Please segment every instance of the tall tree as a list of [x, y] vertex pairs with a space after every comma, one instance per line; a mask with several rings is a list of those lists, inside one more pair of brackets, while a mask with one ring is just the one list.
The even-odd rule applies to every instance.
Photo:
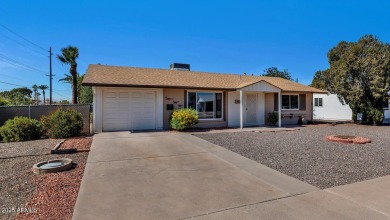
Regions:
[[330, 85], [330, 80], [332, 79], [329, 79], [329, 70], [322, 71], [320, 70], [316, 72], [313, 78], [312, 82], [310, 86], [320, 89], [325, 90], [327, 90]]
[[80, 75], [79, 82], [79, 94], [80, 100], [79, 98], [79, 103], [84, 104], [91, 104], [93, 102], [93, 98], [92, 87], [90, 86], [83, 86], [82, 83], [83, 79], [85, 75], [85, 74], [81, 76]]
[[[85, 74], [80, 76], [81, 75], [77, 74], [78, 76], [77, 85], [77, 89], [78, 103], [83, 104], [87, 104], [92, 103], [93, 100], [92, 89], [90, 86], [83, 86], [82, 83]], [[59, 80], [59, 82], [67, 83], [71, 84], [72, 82], [72, 78], [70, 75], [66, 74], [64, 75], [67, 76]]]
[[73, 46], [69, 46], [61, 49], [62, 54], [61, 55], [57, 55], [57, 57], [63, 64], [70, 65], [70, 69], [69, 71], [72, 78], [72, 104], [76, 104], [78, 103], [77, 92], [77, 64], [76, 59], [77, 59], [79, 55], [78, 48]]
[[23, 88], [15, 88], [10, 91], [8, 91], [0, 92], [0, 96], [7, 100], [9, 106], [10, 105], [30, 105], [32, 102], [31, 98], [32, 92], [33, 91], [25, 87], [21, 87]]
[[48, 87], [47, 85], [41, 85], [37, 87], [42, 90], [44, 104], [46, 104], [45, 94], [45, 90], [49, 88]]
[[34, 94], [35, 105], [38, 105], [39, 101], [38, 98], [38, 86], [35, 84], [32, 86]]
[[291, 73], [286, 69], [285, 69], [282, 71], [278, 70], [277, 67], [272, 67], [265, 69], [263, 74], [261, 75], [264, 76], [275, 77], [279, 77], [290, 80], [293, 80], [291, 76]]
[[349, 105], [353, 113], [353, 119], [356, 120], [358, 113], [362, 113], [362, 123], [378, 125], [382, 123], [384, 118], [384, 113], [383, 106], [389, 97], [388, 93], [390, 89], [390, 44], [381, 42], [377, 37], [371, 35], [365, 35], [356, 42], [347, 42], [343, 41], [329, 51], [327, 55], [330, 66], [323, 77], [325, 86], [329, 92], [337, 94], [342, 101]]

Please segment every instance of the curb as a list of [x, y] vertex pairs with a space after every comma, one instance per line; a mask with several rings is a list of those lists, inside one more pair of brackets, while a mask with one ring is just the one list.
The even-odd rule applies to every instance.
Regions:
[[51, 153], [54, 151], [58, 150], [63, 143], [64, 143], [66, 139], [63, 139], [63, 140], [56, 144], [56, 145], [51, 151]]
[[[79, 150], [75, 148], [67, 149], [59, 149], [61, 146], [66, 140], [80, 138], [80, 137], [71, 137], [71, 138], [64, 139], [57, 144], [50, 152], [50, 154], [71, 154], [79, 152], [89, 152], [90, 150], [85, 149], [81, 149]], [[90, 137], [82, 136], [81, 137], [81, 138], [88, 138]]]

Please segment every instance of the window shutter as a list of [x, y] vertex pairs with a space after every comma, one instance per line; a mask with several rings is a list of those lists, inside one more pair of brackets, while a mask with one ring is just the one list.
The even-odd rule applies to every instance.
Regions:
[[306, 94], [299, 94], [299, 103], [300, 107], [299, 105], [299, 110], [304, 111], [306, 110]]
[[279, 110], [278, 107], [279, 102], [278, 97], [278, 93], [275, 93], [274, 96], [274, 111], [278, 111]]

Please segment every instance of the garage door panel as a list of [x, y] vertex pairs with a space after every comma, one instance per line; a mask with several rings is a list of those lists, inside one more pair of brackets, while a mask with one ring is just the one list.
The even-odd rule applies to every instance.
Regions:
[[129, 97], [129, 93], [127, 92], [119, 92], [119, 98], [128, 98]]
[[117, 118], [117, 114], [113, 113], [107, 113], [104, 115], [104, 119], [113, 120], [115, 120]]
[[131, 94], [131, 98], [138, 99], [142, 99], [143, 97], [143, 93], [139, 92], [132, 92]]
[[117, 110], [122, 111], [129, 111], [129, 107], [130, 109], [129, 104], [128, 102], [120, 102], [119, 104], [118, 102], [118, 107], [119, 109]]
[[142, 113], [144, 114], [148, 114], [146, 115], [152, 116], [152, 114], [154, 118], [154, 111], [150, 110], [150, 108], [147, 108], [143, 110]]
[[124, 90], [112, 91], [114, 90], [104, 91], [103, 110], [103, 130], [106, 131], [133, 130], [137, 130], [156, 129], [156, 92], [144, 91], [134, 91], [123, 89]]
[[103, 96], [105, 98], [116, 98], [117, 97], [117, 93], [113, 92], [105, 92]]
[[144, 104], [143, 108], [147, 110], [148, 109], [152, 109], [153, 108], [154, 110], [154, 103], [144, 103]]
[[116, 109], [117, 107], [117, 103], [112, 101], [108, 101], [110, 102], [105, 102], [104, 110], [105, 109]]
[[119, 131], [128, 130], [128, 126], [130, 126], [126, 123], [121, 123], [117, 122], [119, 123], [106, 123], [105, 126], [105, 131]]
[[144, 97], [145, 99], [154, 100], [155, 98], [155, 94], [153, 93], [144, 93]]
[[129, 115], [126, 113], [121, 113], [119, 114], [118, 115], [118, 119], [121, 120], [127, 120], [125, 121], [129, 120]]

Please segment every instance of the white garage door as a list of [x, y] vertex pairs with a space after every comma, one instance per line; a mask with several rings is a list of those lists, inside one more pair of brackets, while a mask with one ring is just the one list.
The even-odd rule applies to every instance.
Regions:
[[117, 89], [108, 89], [103, 91], [103, 131], [113, 131], [136, 130], [143, 130], [156, 129], [156, 92], [152, 91]]

